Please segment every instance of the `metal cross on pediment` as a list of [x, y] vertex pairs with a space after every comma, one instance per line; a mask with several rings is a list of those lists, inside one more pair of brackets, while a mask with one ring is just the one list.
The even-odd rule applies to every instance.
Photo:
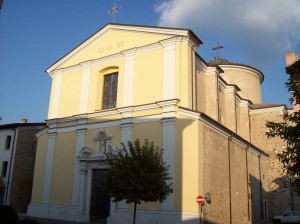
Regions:
[[115, 3], [114, 1], [113, 7], [108, 11], [109, 15], [110, 13], [112, 17], [111, 20], [111, 22], [114, 23], [115, 21], [115, 17], [116, 13], [120, 10], [118, 9], [121, 9], [121, 5], [117, 5], [116, 1]]
[[219, 53], [220, 49], [221, 49], [224, 47], [217, 42], [217, 46], [212, 49], [215, 50], [217, 54], [216, 59], [216, 60], [220, 60], [220, 51]]

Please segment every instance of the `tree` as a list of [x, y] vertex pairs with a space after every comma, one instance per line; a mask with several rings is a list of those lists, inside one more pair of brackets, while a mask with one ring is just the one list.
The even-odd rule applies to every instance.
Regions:
[[[270, 129], [266, 134], [269, 138], [278, 137], [285, 141], [287, 145], [286, 149], [277, 155], [278, 158], [281, 162], [285, 171], [293, 180], [293, 188], [296, 193], [300, 196], [300, 112], [299, 110], [292, 113], [286, 112], [283, 117], [283, 122], [275, 123], [277, 122], [267, 122], [266, 127]], [[288, 72], [291, 74], [288, 80], [285, 84], [288, 89], [292, 94], [291, 102], [295, 105], [300, 104], [300, 73], [299, 68], [293, 72]]]
[[133, 142], [128, 141], [128, 147], [122, 143], [122, 148], [116, 157], [110, 157], [109, 160], [110, 167], [107, 178], [107, 188], [114, 201], [117, 202], [124, 200], [128, 203], [134, 203], [133, 224], [135, 224], [136, 212], [137, 203], [146, 202], [151, 202], [158, 201], [163, 202], [172, 191], [171, 177], [169, 177], [168, 167], [163, 160], [163, 150], [155, 146], [146, 139], [141, 147], [140, 141], [138, 139]]

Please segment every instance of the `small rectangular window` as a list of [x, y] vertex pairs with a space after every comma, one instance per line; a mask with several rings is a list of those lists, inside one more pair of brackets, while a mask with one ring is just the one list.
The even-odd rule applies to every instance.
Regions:
[[7, 169], [8, 165], [8, 161], [4, 161], [2, 164], [1, 175], [2, 177], [6, 177]]
[[11, 135], [9, 135], [6, 137], [5, 148], [6, 149], [10, 149], [11, 143]]
[[102, 109], [116, 108], [117, 96], [118, 78], [118, 73], [112, 73], [114, 74], [105, 75], [104, 78], [103, 96], [102, 105]]

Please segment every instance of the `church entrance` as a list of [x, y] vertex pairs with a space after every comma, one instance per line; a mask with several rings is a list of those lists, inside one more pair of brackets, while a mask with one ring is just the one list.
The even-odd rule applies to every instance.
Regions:
[[103, 184], [105, 178], [107, 174], [108, 169], [93, 169], [92, 172], [92, 182], [91, 191], [90, 212], [90, 223], [106, 224], [107, 218], [110, 214], [110, 198], [107, 191], [104, 189]]

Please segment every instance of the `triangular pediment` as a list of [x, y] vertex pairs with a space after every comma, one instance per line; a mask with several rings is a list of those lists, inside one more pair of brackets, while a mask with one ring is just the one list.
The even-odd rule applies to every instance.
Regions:
[[179, 29], [155, 27], [143, 26], [138, 26], [118, 24], [108, 24], [86, 40], [66, 55], [49, 67], [46, 71], [49, 73], [56, 69], [60, 69], [73, 66], [87, 61], [94, 60], [105, 57], [111, 55], [117, 54], [130, 49], [137, 48], [144, 46], [150, 45], [173, 37], [180, 36], [188, 37], [193, 39], [197, 42], [202, 43], [193, 33], [193, 32], [187, 29]]

